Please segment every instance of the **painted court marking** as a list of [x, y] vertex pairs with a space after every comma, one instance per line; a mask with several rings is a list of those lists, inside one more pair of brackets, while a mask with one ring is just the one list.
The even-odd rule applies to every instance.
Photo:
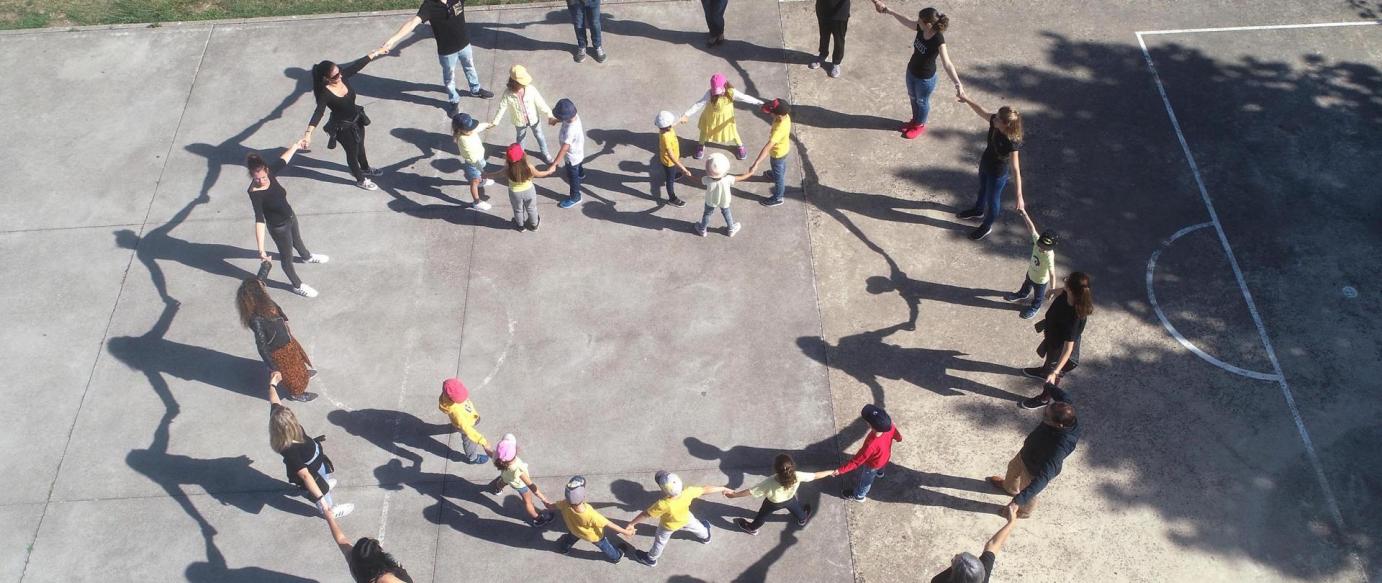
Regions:
[[[1262, 344], [1272, 366], [1274, 380], [1278, 383], [1301, 439], [1317, 480], [1323, 492], [1326, 504], [1337, 529], [1342, 533], [1345, 528], [1341, 510], [1323, 469], [1309, 432], [1301, 416], [1292, 391], [1282, 369], [1264, 324], [1211, 198], [1208, 193], [1197, 162], [1189, 147], [1183, 131], [1145, 40], [1145, 36], [1174, 34], [1249, 31], [1380, 25], [1382, 21], [1352, 22], [1190, 29], [1153, 31], [1140, 31], [1136, 33], [1137, 40], [1193, 177], [1201, 198], [1210, 217], [1208, 224], [1213, 227], [1229, 262]], [[1183, 230], [1176, 234], [1183, 236], [1187, 231]], [[1355, 562], [1362, 566], [1354, 552]]]

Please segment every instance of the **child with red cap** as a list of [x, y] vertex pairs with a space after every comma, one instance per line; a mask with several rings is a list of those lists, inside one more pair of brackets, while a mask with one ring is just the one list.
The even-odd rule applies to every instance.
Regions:
[[515, 228], [520, 231], [527, 230], [536, 231], [540, 222], [533, 179], [550, 176], [556, 169], [555, 165], [550, 166], [545, 170], [536, 169], [528, 159], [525, 151], [518, 142], [510, 145], [506, 151], [505, 157], [507, 164], [504, 170], [492, 174], [492, 176], [503, 176], [508, 182], [510, 200], [513, 210]]
[[843, 475], [857, 468], [862, 470], [856, 488], [847, 488], [841, 493], [845, 499], [856, 501], [864, 501], [875, 479], [883, 477], [885, 468], [890, 459], [892, 442], [901, 442], [902, 437], [886, 411], [870, 403], [862, 409], [861, 416], [871, 429], [860, 450], [846, 463], [830, 473], [831, 476]]
[[774, 99], [762, 106], [761, 111], [774, 117], [768, 142], [764, 145], [752, 166], [757, 167], [765, 158], [769, 158], [771, 173], [774, 183], [771, 197], [759, 203], [765, 206], [776, 206], [784, 203], [787, 157], [790, 151], [790, 135], [792, 124], [790, 115], [791, 107], [787, 102], [781, 99]]
[[678, 123], [684, 123], [692, 116], [703, 110], [698, 123], [700, 132], [699, 143], [693, 157], [698, 160], [704, 158], [704, 148], [706, 143], [736, 146], [736, 158], [743, 160], [747, 158], [747, 153], [742, 143], [735, 120], [734, 101], [760, 106], [764, 104], [763, 100], [737, 91], [727, 80], [723, 74], [717, 73], [710, 78], [710, 89], [679, 119]]
[[460, 432], [465, 461], [470, 464], [483, 464], [489, 461], [493, 453], [487, 440], [476, 428], [481, 417], [470, 399], [468, 390], [458, 378], [447, 378], [442, 385], [442, 391], [439, 397], [438, 408], [441, 412], [447, 414], [456, 430]]

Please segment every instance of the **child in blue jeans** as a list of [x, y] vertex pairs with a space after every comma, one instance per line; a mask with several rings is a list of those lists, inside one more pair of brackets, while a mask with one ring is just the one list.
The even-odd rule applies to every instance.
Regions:
[[732, 237], [740, 230], [742, 225], [734, 221], [730, 208], [732, 198], [732, 187], [737, 182], [750, 179], [756, 170], [757, 164], [753, 165], [746, 173], [736, 176], [728, 174], [730, 163], [725, 155], [717, 152], [710, 155], [706, 162], [706, 176], [702, 178], [702, 183], [706, 188], [704, 212], [701, 221], [694, 226], [695, 232], [702, 237], [706, 236], [710, 218], [717, 209], [722, 213], [726, 223], [728, 236]]
[[1009, 302], [1018, 302], [1032, 294], [1032, 300], [1028, 307], [1022, 310], [1019, 315], [1021, 319], [1031, 319], [1037, 314], [1044, 303], [1046, 292], [1051, 282], [1055, 280], [1054, 247], [1058, 244], [1059, 237], [1052, 231], [1039, 232], [1026, 210], [1019, 207], [1019, 214], [1023, 217], [1033, 242], [1031, 253], [1031, 260], [1025, 280], [1017, 292], [1005, 294], [1002, 299]]
[[762, 105], [762, 112], [773, 116], [769, 140], [761, 150], [754, 162], [755, 167], [767, 157], [770, 161], [771, 174], [774, 184], [771, 197], [759, 203], [764, 206], [778, 206], [784, 202], [787, 159], [790, 149], [790, 135], [792, 123], [790, 115], [790, 104], [780, 99], [774, 99]]

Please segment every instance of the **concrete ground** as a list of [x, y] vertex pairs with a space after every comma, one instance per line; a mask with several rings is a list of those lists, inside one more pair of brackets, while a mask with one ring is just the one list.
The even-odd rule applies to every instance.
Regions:
[[[497, 90], [509, 64], [526, 64], [546, 96], [576, 101], [590, 137], [587, 204], [561, 211], [562, 179], [538, 180], [545, 220], [537, 234], [509, 231], [501, 189], [489, 214], [466, 209], [430, 39], [406, 41], [400, 55], [373, 64], [353, 83], [370, 112], [369, 158], [385, 171], [378, 193], [351, 188], [342, 155], [318, 140], [283, 177], [311, 248], [334, 259], [298, 269], [323, 295], [311, 301], [273, 290], [320, 369], [317, 402], [293, 406], [310, 432], [325, 434], [341, 483], [335, 497], [358, 507], [342, 524], [350, 536], [378, 536], [419, 582], [508, 577], [594, 581], [926, 580], [959, 551], [979, 552], [1006, 500], [981, 482], [1001, 470], [1038, 418], [1013, 404], [1039, 388], [1017, 370], [1035, 364], [1035, 334], [998, 295], [1020, 284], [1028, 243], [1013, 212], [985, 242], [972, 243], [952, 213], [969, 205], [984, 123], [938, 89], [927, 135], [907, 143], [892, 131], [907, 111], [902, 82], [911, 33], [856, 5], [843, 78], [807, 69], [816, 40], [812, 3], [735, 0], [725, 47], [703, 50], [699, 5], [684, 1], [606, 4], [606, 64], [571, 62], [571, 32], [561, 5], [470, 11], [481, 80]], [[947, 42], [970, 94], [986, 105], [1014, 104], [1025, 112], [1029, 137], [1022, 156], [1028, 204], [1038, 224], [1065, 233], [1057, 268], [1091, 272], [1098, 300], [1079, 369], [1067, 379], [1086, 428], [1081, 446], [1000, 555], [995, 581], [1366, 581], [1379, 570], [1379, 309], [1379, 204], [1367, 170], [1379, 145], [1382, 26], [1143, 34], [1136, 31], [1350, 21], [1371, 18], [1367, 3], [1150, 3], [1128, 6], [1046, 3], [1018, 12], [990, 2], [941, 7], [954, 18]], [[287, 487], [265, 431], [264, 370], [233, 311], [234, 287], [256, 267], [242, 159], [251, 150], [274, 152], [299, 135], [312, 108], [306, 69], [321, 57], [344, 61], [375, 47], [405, 16], [391, 15], [0, 34], [0, 158], [10, 162], [0, 222], [4, 334], [0, 493], [0, 580], [348, 581], [348, 575], [312, 509]], [[820, 512], [806, 530], [775, 523], [753, 538], [731, 527], [753, 504], [718, 498], [696, 508], [718, 528], [709, 547], [676, 540], [655, 570], [550, 552], [558, 532], [523, 526], [518, 499], [479, 492], [495, 471], [456, 462], [456, 440], [433, 405], [440, 380], [454, 374], [470, 383], [488, 435], [515, 432], [539, 485], [554, 493], [573, 472], [587, 475], [598, 508], [621, 522], [655, 499], [652, 471], [672, 468], [694, 483], [743, 485], [768, 472], [773, 453], [787, 450], [810, 468], [827, 468], [861, 439], [860, 406], [885, 404], [904, 433], [891, 470], [864, 505], [840, 501], [838, 479], [802, 488]], [[764, 182], [745, 183], [733, 208], [745, 231], [695, 238], [697, 188], [679, 187], [693, 205], [677, 210], [652, 200], [647, 171], [656, 147], [652, 115], [689, 106], [717, 70], [754, 96], [790, 96], [797, 108], [788, 205], [763, 209]], [[740, 128], [752, 151], [767, 137], [767, 118], [741, 107]], [[488, 134], [492, 161], [510, 136], [503, 127]], [[495, 103], [466, 100], [464, 110], [485, 115]]]

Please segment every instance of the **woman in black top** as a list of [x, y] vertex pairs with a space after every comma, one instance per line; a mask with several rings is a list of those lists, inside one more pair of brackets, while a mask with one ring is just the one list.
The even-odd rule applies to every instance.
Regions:
[[982, 225], [970, 233], [969, 237], [974, 240], [980, 240], [989, 234], [996, 219], [1000, 216], [1002, 205], [1002, 191], [1011, 178], [1015, 188], [1018, 210], [1025, 208], [1021, 175], [1019, 153], [1023, 137], [1022, 117], [1017, 110], [1009, 106], [1003, 106], [995, 113], [988, 112], [961, 91], [957, 97], [959, 101], [967, 104], [975, 113], [988, 122], [987, 144], [980, 160], [978, 196], [974, 207], [956, 214], [957, 218], [969, 220], [983, 218]]
[[959, 95], [964, 91], [956, 69], [950, 59], [943, 34], [948, 29], [949, 17], [930, 7], [921, 10], [916, 20], [912, 20], [892, 10], [879, 0], [873, 0], [878, 12], [891, 15], [901, 24], [916, 33], [912, 46], [913, 50], [906, 74], [906, 84], [912, 112], [911, 119], [899, 128], [904, 138], [913, 139], [925, 132], [930, 109], [930, 97], [936, 86], [938, 77], [936, 64], [938, 58]]
[[316, 372], [312, 367], [310, 360], [289, 329], [286, 316], [281, 309], [269, 296], [263, 282], [272, 266], [272, 262], [264, 261], [256, 278], [246, 278], [237, 291], [236, 300], [237, 308], [242, 325], [253, 331], [257, 349], [263, 361], [271, 371], [282, 376], [280, 384], [284, 385], [288, 393], [284, 400], [306, 402], [315, 399], [317, 395], [306, 391], [309, 382]]
[[404, 568], [388, 553], [383, 550], [378, 540], [364, 536], [352, 544], [333, 516], [327, 513], [326, 519], [333, 537], [346, 560], [353, 580], [357, 583], [413, 583], [413, 580]]
[[286, 167], [302, 144], [296, 143], [270, 165], [257, 153], [248, 154], [246, 163], [252, 181], [247, 190], [255, 213], [255, 235], [260, 261], [270, 261], [265, 249], [265, 233], [272, 237], [278, 249], [283, 269], [293, 287], [292, 292], [310, 298], [318, 296], [318, 292], [301, 281], [294, 268], [292, 252], [296, 251], [299, 258], [308, 263], [325, 263], [330, 260], [328, 255], [311, 253], [303, 242], [295, 215], [286, 198], [286, 191], [277, 180], [276, 174]]
[[[819, 35], [818, 58], [809, 64], [809, 68], [814, 69], [828, 65], [826, 73], [833, 79], [841, 74], [840, 66], [844, 55], [845, 41], [851, 9], [851, 0], [816, 0], [815, 12], [818, 22]], [[832, 37], [834, 41], [834, 53], [830, 55], [829, 50]], [[826, 62], [829, 55], [831, 60]]]
[[330, 109], [331, 115], [324, 129], [331, 138], [330, 149], [338, 142], [345, 151], [349, 167], [358, 187], [368, 190], [378, 190], [377, 186], [368, 177], [381, 175], [380, 171], [369, 166], [364, 145], [365, 128], [370, 122], [362, 107], [356, 104], [356, 92], [346, 84], [346, 80], [361, 71], [370, 62], [386, 52], [383, 48], [343, 66], [338, 66], [331, 61], [322, 61], [312, 68], [313, 90], [317, 104], [301, 143], [303, 149], [310, 148], [311, 137], [326, 110]]
[[330, 476], [335, 467], [320, 445], [325, 437], [309, 438], [292, 411], [280, 402], [277, 391], [282, 375], [276, 371], [271, 376], [268, 395], [271, 404], [270, 419], [270, 441], [272, 449], [282, 456], [289, 481], [303, 490], [309, 499], [313, 501], [324, 515], [334, 515], [337, 519], [353, 512], [354, 505], [347, 503], [334, 505], [330, 492], [335, 486], [336, 480]]
[[[1075, 369], [1079, 363], [1081, 338], [1089, 316], [1093, 310], [1092, 292], [1089, 276], [1082, 272], [1073, 272], [1065, 278], [1064, 287], [1051, 289], [1047, 297], [1052, 298], [1044, 319], [1035, 325], [1036, 330], [1044, 334], [1043, 339], [1037, 350], [1037, 354], [1046, 360], [1042, 366], [1022, 369], [1025, 376], [1044, 380], [1044, 387], [1058, 385], [1063, 375]], [[1018, 406], [1028, 409], [1044, 407], [1053, 400], [1048, 389], [1044, 389], [1040, 395], [1022, 401]]]

